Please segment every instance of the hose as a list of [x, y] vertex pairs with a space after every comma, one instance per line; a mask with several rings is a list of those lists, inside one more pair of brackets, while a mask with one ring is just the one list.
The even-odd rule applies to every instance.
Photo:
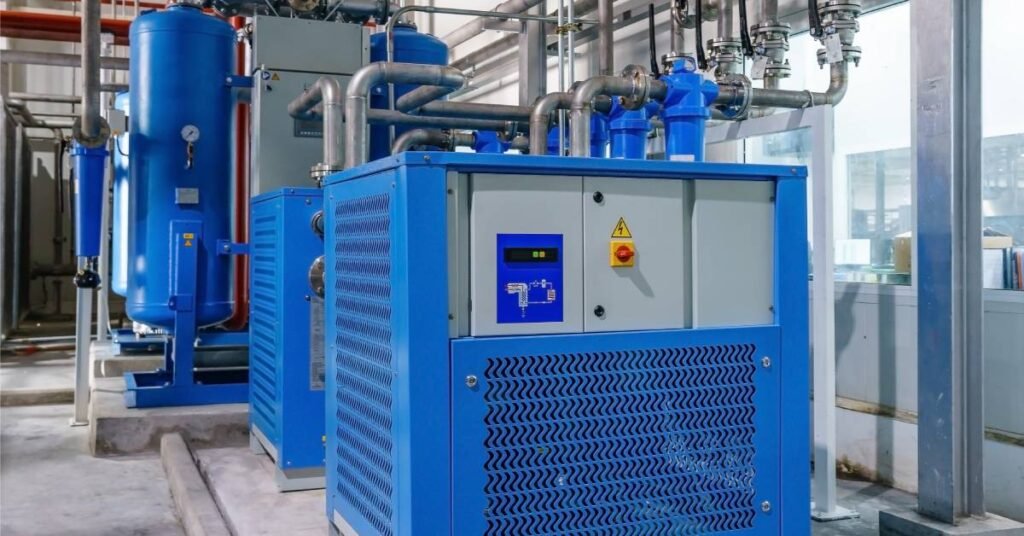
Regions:
[[[655, 7], [652, 2], [648, 7], [648, 32], [649, 48], [651, 72], [652, 76], [656, 79], [660, 78], [661, 75], [657, 55], [655, 39]], [[669, 16], [672, 16], [671, 11]]]
[[696, 19], [695, 26], [695, 43], [698, 67], [702, 70], [708, 70], [708, 64], [704, 48], [702, 27], [703, 23], [703, 0], [698, 0], [695, 4], [695, 15]]
[[741, 41], [745, 56], [753, 57], [754, 53], [751, 38], [749, 32], [749, 26], [746, 5], [746, 0], [738, 0], [739, 9]]
[[808, 0], [808, 17], [810, 32], [813, 37], [820, 38], [822, 35], [821, 21], [819, 16], [818, 9], [817, 0]]

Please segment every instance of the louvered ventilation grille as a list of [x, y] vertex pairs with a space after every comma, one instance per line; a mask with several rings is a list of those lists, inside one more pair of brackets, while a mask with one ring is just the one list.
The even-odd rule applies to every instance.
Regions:
[[752, 528], [755, 516], [754, 345], [719, 345], [702, 347], [490, 358], [486, 370], [486, 508], [487, 533], [495, 535], [586, 534], [699, 534]]
[[394, 453], [392, 430], [392, 384], [395, 376], [391, 342], [391, 290], [390, 195], [380, 194], [339, 203], [335, 210], [335, 307], [338, 312], [336, 321], [336, 379], [337, 383], [338, 493], [360, 513], [379, 535], [392, 536], [393, 497], [392, 472]]
[[278, 272], [279, 243], [282, 238], [278, 236], [279, 216], [275, 203], [259, 206], [252, 222], [251, 241], [251, 261], [252, 265], [250, 331], [250, 383], [252, 406], [258, 418], [257, 423], [263, 433], [273, 440], [278, 438], [278, 416], [276, 356], [278, 352], [278, 317], [281, 281]]

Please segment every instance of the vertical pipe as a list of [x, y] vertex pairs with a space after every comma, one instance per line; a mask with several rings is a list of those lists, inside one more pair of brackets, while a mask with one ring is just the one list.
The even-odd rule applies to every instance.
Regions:
[[778, 0], [761, 0], [761, 5], [760, 22], [776, 21], [778, 16]]
[[[233, 229], [235, 242], [248, 242], [249, 211], [249, 185], [248, 181], [249, 145], [249, 106], [243, 102], [238, 102], [236, 109], [234, 200], [234, 222]], [[238, 330], [242, 329], [247, 325], [249, 300], [248, 289], [248, 255], [234, 256], [234, 309], [231, 317], [224, 323], [229, 329]], [[236, 73], [243, 75], [247, 74], [247, 45], [240, 41], [236, 46]], [[229, 21], [237, 31], [245, 26], [245, 17], [232, 17]]]
[[719, 17], [717, 21], [717, 27], [718, 33], [717, 38], [722, 39], [733, 37], [734, 22], [733, 9], [733, 3], [729, 0], [719, 0]]
[[669, 56], [674, 57], [684, 53], [685, 44], [683, 22], [683, 18], [685, 14], [678, 10], [676, 4], [675, 0], [672, 0], [669, 11], [670, 19], [670, 45]]
[[[562, 31], [564, 24], [563, 14], [566, 0], [559, 0], [557, 13], [558, 57], [558, 89], [559, 93], [564, 93], [566, 88], [565, 79], [565, 37]], [[559, 156], [564, 155], [565, 149], [564, 136], [566, 115], [564, 110], [558, 110], [558, 132], [559, 136], [558, 151]]]
[[26, 230], [23, 226], [24, 212], [25, 163], [25, 145], [27, 141], [24, 126], [19, 123], [15, 130], [15, 145], [13, 187], [13, 242], [11, 318], [10, 326], [13, 331], [19, 327], [20, 321], [22, 290], [22, 260], [26, 243], [22, 236]]
[[87, 138], [93, 138], [98, 136], [101, 130], [99, 89], [100, 83], [100, 25], [101, 5], [99, 0], [82, 0], [82, 28], [81, 33], [82, 59], [81, 63], [83, 80], [81, 130]]
[[[74, 409], [74, 414], [71, 422], [71, 426], [83, 426], [88, 424], [88, 410], [90, 395], [90, 370], [91, 322], [93, 299], [93, 292], [91, 288], [77, 288], [76, 311], [75, 315], [76, 323]], [[78, 270], [88, 269], [87, 259], [78, 257]]]
[[[524, 21], [523, 30], [519, 37], [519, 71], [521, 75], [519, 86], [519, 105], [524, 106], [530, 106], [540, 97], [547, 93], [546, 88], [547, 77], [546, 50], [546, 42], [543, 23], [538, 21]], [[528, 14], [539, 15], [544, 15], [544, 5], [531, 7]]]
[[613, 75], [614, 71], [613, 52], [613, 19], [612, 0], [598, 0], [598, 63], [600, 75]]
[[[110, 269], [110, 242], [109, 238], [110, 216], [110, 191], [113, 181], [114, 166], [112, 161], [115, 157], [114, 151], [110, 151], [103, 178], [102, 194], [100, 214], [100, 227], [101, 233], [98, 266], [98, 271], [103, 284], [97, 289], [96, 308], [96, 341], [102, 342], [107, 340], [110, 327], [109, 309]], [[101, 112], [104, 117], [109, 119], [110, 101], [109, 97], [101, 102]], [[102, 82], [114, 82], [114, 73], [110, 71], [99, 74]], [[113, 55], [113, 45], [103, 43], [101, 47], [101, 53], [108, 56]], [[115, 9], [116, 1], [111, 5], [111, 11]]]

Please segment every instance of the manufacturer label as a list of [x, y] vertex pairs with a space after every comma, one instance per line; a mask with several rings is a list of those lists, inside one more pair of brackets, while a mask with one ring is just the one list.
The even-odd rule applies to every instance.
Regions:
[[752, 66], [751, 73], [751, 79], [756, 80], [762, 80], [768, 63], [768, 57], [762, 56], [756, 59]]
[[631, 238], [633, 237], [624, 218], [625, 217], [620, 217], [611, 234], [611, 238]]
[[832, 34], [825, 38], [826, 58], [829, 63], [835, 63], [843, 61], [842, 43], [838, 34]]
[[325, 353], [324, 348], [325, 344], [324, 337], [324, 302], [320, 297], [312, 296], [310, 302], [310, 315], [309, 346], [310, 350], [309, 361], [310, 389], [314, 391], [323, 391], [325, 384]]

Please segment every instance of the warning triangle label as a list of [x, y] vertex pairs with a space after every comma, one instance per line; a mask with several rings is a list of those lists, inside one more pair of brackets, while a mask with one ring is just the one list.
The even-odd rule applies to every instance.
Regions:
[[272, 74], [271, 80], [275, 81], [279, 81], [280, 79], [279, 75], [276, 72]]
[[624, 218], [620, 217], [611, 235], [612, 238], [632, 238], [632, 235]]

